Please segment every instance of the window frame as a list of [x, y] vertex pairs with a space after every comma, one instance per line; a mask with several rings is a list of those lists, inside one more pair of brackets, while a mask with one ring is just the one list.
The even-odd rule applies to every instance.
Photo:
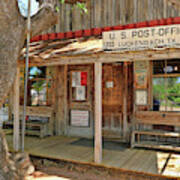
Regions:
[[[152, 108], [153, 106], [153, 97], [154, 93], [153, 88], [153, 79], [156, 78], [164, 78], [165, 82], [165, 88], [167, 88], [167, 83], [166, 83], [168, 78], [179, 77], [180, 79], [180, 73], [167, 73], [165, 70], [164, 74], [154, 74], [154, 63], [153, 65], [154, 61], [152, 61], [152, 67], [151, 65], [152, 69], [152, 77], [151, 81], [152, 87], [151, 86], [152, 98], [152, 102], [151, 100], [152, 104]], [[166, 90], [165, 95], [165, 109], [164, 111], [160, 110], [158, 111], [161, 112], [180, 112], [180, 111], [171, 111], [167, 110], [167, 105], [168, 107], [167, 101], [167, 97], [169, 94], [169, 92], [168, 94]], [[174, 59], [169, 60], [171, 59], [166, 59], [168, 60], [158, 60], [161, 61], [165, 61], [165, 67], [167, 67], [167, 61], [170, 61]], [[172, 94], [175, 95], [179, 95], [180, 97], [180, 94]]]

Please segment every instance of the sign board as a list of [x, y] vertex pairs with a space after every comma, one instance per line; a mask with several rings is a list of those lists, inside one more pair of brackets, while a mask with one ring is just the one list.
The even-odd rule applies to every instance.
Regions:
[[180, 47], [180, 24], [175, 25], [161, 26], [142, 28], [132, 29], [104, 32], [103, 35], [103, 48], [104, 50], [119, 51], [131, 51], [148, 49], [152, 49], [168, 47], [175, 48]]
[[72, 72], [72, 87], [85, 86], [87, 86], [87, 72]]
[[147, 87], [148, 71], [149, 67], [148, 69], [148, 63], [150, 62], [144, 61], [136, 61], [134, 64], [134, 78], [135, 88], [138, 89], [146, 89]]
[[83, 86], [87, 86], [87, 72], [81, 72], [81, 85]]
[[148, 101], [147, 103], [147, 91], [145, 90], [136, 90], [136, 95], [135, 93], [136, 99], [136, 105], [147, 105]]
[[71, 126], [82, 127], [88, 127], [89, 125], [89, 111], [81, 110], [71, 110], [70, 115], [71, 119], [70, 117], [71, 121], [70, 124]]
[[81, 85], [81, 73], [79, 72], [72, 72], [72, 87], [76, 87]]
[[76, 87], [76, 100], [81, 101], [87, 100], [86, 99], [86, 87], [84, 86], [80, 86]]
[[106, 84], [106, 88], [113, 88], [114, 86], [114, 82], [112, 81], [107, 81]]

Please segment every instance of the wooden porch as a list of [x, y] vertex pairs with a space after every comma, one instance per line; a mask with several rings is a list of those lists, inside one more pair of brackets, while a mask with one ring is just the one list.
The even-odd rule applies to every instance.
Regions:
[[[130, 149], [128, 145], [116, 142], [105, 141], [107, 142], [103, 142], [103, 157], [101, 165], [107, 167], [115, 168], [119, 168], [134, 171], [155, 174], [180, 177], [180, 155], [171, 152], [167, 152], [142, 149]], [[59, 136], [48, 137], [43, 139], [36, 137], [30, 137], [25, 136], [25, 151], [31, 155], [38, 156], [43, 158], [47, 158], [59, 160], [63, 160], [73, 162], [89, 164], [93, 164], [94, 154], [93, 144], [93, 140], [82, 138], [78, 138]], [[7, 139], [10, 150], [14, 149], [13, 148], [13, 135], [6, 135]]]

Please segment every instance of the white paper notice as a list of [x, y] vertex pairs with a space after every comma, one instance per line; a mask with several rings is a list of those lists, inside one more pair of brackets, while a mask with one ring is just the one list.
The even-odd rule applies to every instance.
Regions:
[[85, 88], [87, 87], [83, 86], [80, 86], [76, 87], [76, 100], [82, 101], [86, 100], [85, 94], [86, 90], [85, 92], [86, 89]]

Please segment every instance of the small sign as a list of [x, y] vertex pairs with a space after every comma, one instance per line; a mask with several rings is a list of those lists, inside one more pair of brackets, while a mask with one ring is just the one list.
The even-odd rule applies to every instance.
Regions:
[[103, 48], [104, 50], [119, 51], [133, 51], [138, 50], [163, 48], [165, 47], [170, 48], [175, 48], [180, 47], [180, 24], [175, 24], [177, 25], [158, 26], [154, 27], [141, 28], [124, 30], [114, 31], [104, 32], [103, 35]]
[[114, 86], [114, 82], [112, 81], [107, 81], [106, 84], [106, 88], [113, 88]]
[[71, 110], [70, 114], [71, 120], [70, 124], [72, 125], [70, 126], [83, 127], [88, 127], [89, 125], [89, 111], [81, 110]]
[[135, 62], [134, 63], [134, 78], [135, 88], [138, 89], [147, 89], [148, 72], [148, 62], [146, 61], [137, 61]]
[[81, 73], [79, 72], [72, 72], [72, 87], [76, 87], [81, 85]]
[[87, 86], [87, 72], [81, 72], [81, 85], [83, 86]]
[[147, 105], [147, 91], [145, 90], [136, 90], [136, 105]]
[[86, 87], [84, 86], [80, 86], [76, 87], [76, 100], [78, 101], [82, 101], [86, 100]]

